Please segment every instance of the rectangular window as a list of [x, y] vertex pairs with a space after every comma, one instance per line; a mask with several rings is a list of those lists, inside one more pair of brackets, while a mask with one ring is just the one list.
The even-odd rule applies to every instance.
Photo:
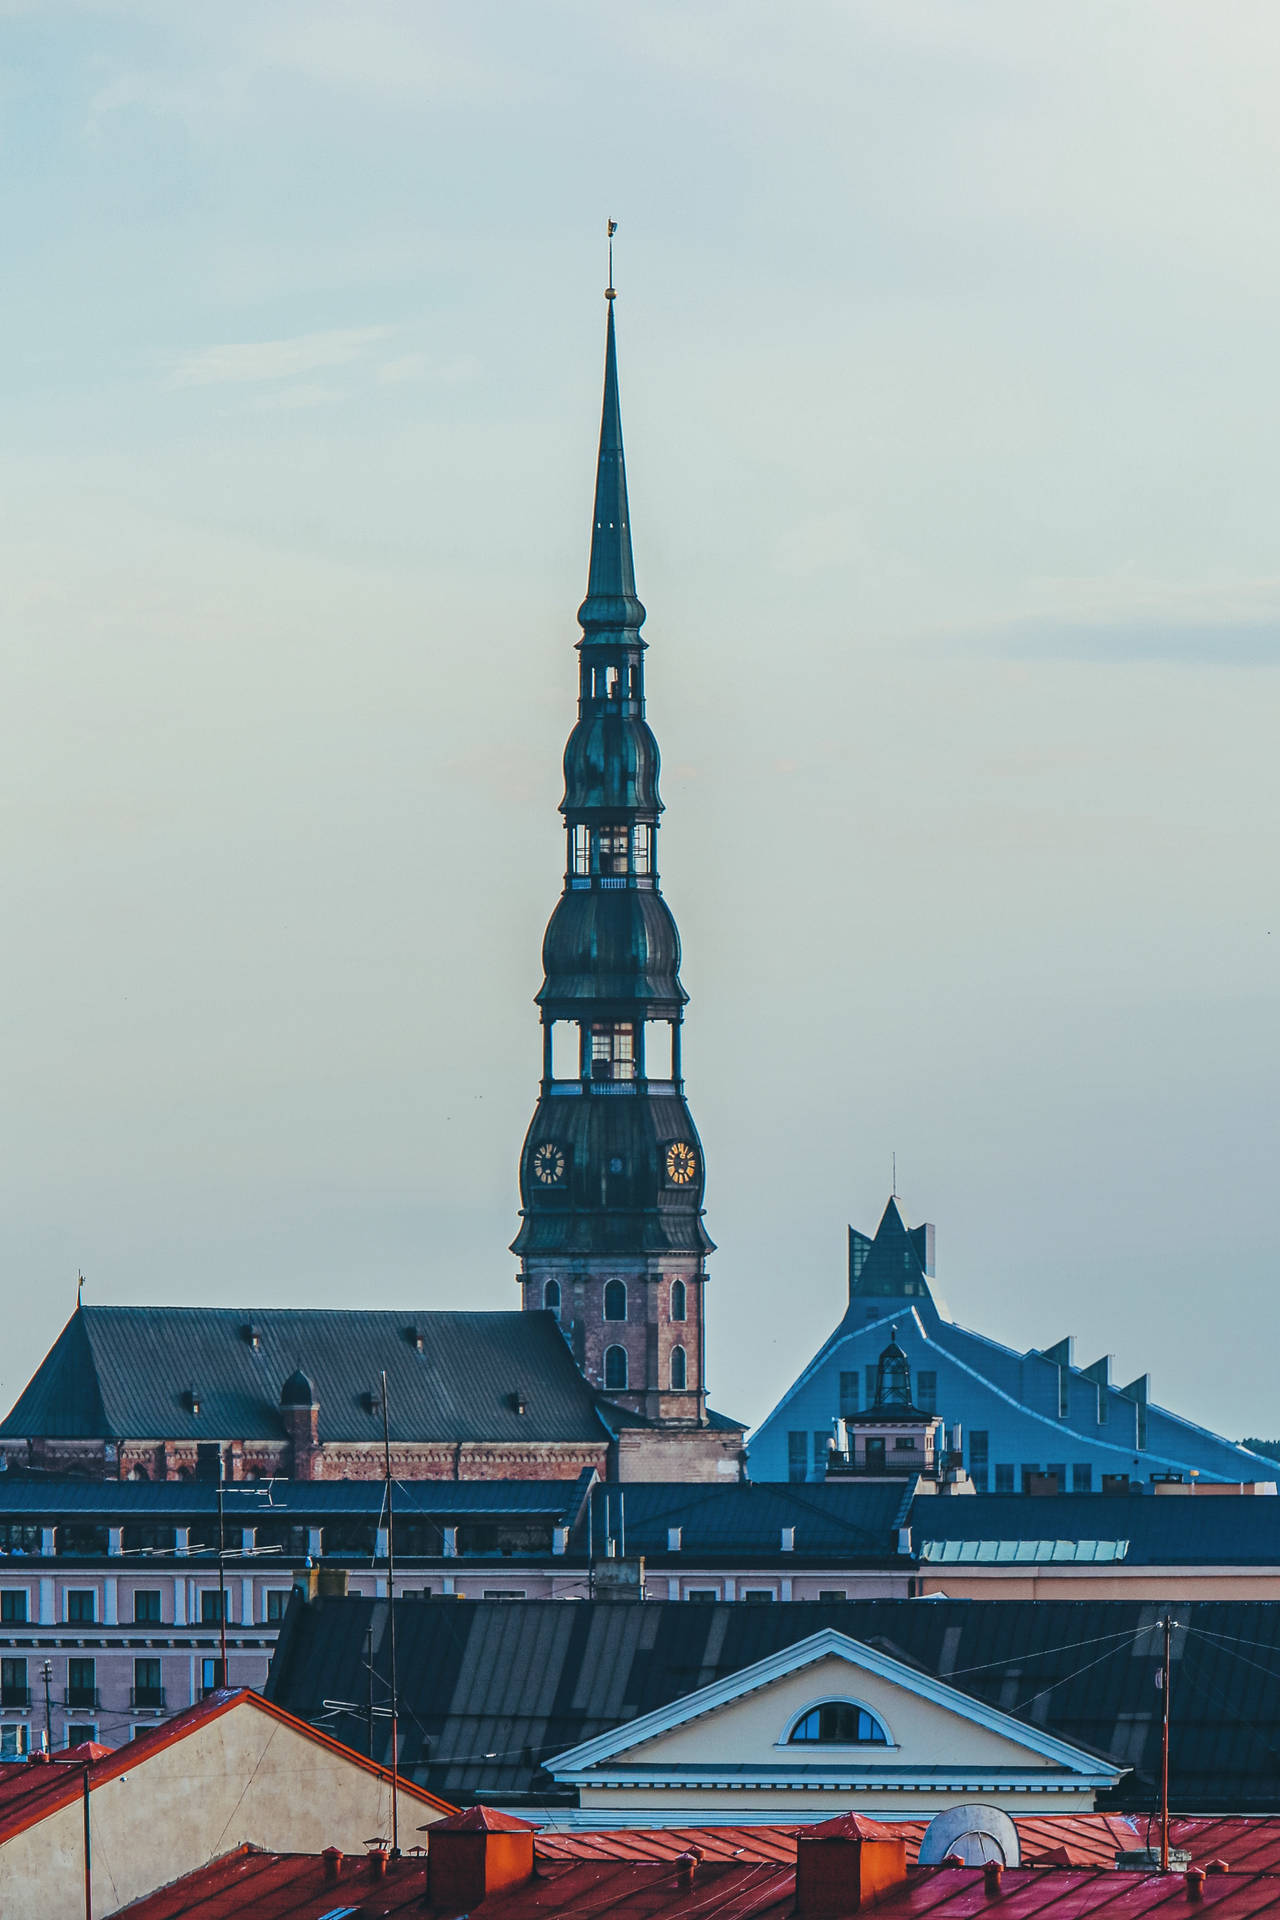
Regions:
[[1064, 1463], [1050, 1463], [1045, 1470], [1047, 1475], [1051, 1476], [1056, 1480], [1057, 1492], [1065, 1492], [1067, 1485], [1066, 1468]]
[[162, 1681], [162, 1668], [160, 1659], [150, 1657], [134, 1659], [134, 1680], [131, 1703], [135, 1709], [162, 1709], [165, 1703]]
[[1021, 1491], [1025, 1494], [1029, 1492], [1032, 1480], [1040, 1477], [1040, 1469], [1038, 1463], [1023, 1463], [1021, 1467]]
[[852, 1417], [860, 1411], [859, 1374], [855, 1371], [842, 1371], [839, 1375], [839, 1415], [843, 1418]]
[[96, 1591], [90, 1590], [68, 1589], [65, 1595], [67, 1623], [85, 1624], [94, 1623], [96, 1618]]
[[0, 1706], [11, 1709], [22, 1709], [29, 1705], [27, 1678], [27, 1661], [21, 1658], [0, 1659]]
[[268, 1624], [275, 1624], [283, 1620], [289, 1602], [291, 1589], [269, 1589], [265, 1595], [266, 1607], [265, 1619]]
[[207, 1658], [202, 1661], [202, 1693], [207, 1694], [219, 1690], [225, 1685], [225, 1677], [222, 1663], [220, 1659]]
[[1000, 1493], [1013, 1493], [1015, 1485], [1015, 1471], [1013, 1463], [997, 1463], [995, 1467], [995, 1492]]
[[96, 1664], [93, 1658], [78, 1658], [68, 1660], [66, 1702], [69, 1707], [97, 1707], [96, 1676]]
[[819, 1478], [825, 1478], [829, 1451], [832, 1435], [826, 1429], [813, 1432], [812, 1438], [813, 1446], [813, 1465], [815, 1473]]
[[483, 1599], [503, 1602], [508, 1601], [522, 1600], [526, 1598], [526, 1590], [520, 1589], [482, 1589], [482, 1595]]
[[759, 1589], [747, 1589], [742, 1592], [741, 1596], [744, 1602], [757, 1604], [774, 1602], [776, 1596], [771, 1590]]
[[691, 1588], [686, 1591], [684, 1596], [687, 1601], [695, 1603], [708, 1604], [717, 1602], [719, 1598], [718, 1590], [713, 1588]]
[[634, 829], [634, 844], [635, 872], [639, 875], [649, 875], [651, 871], [652, 853], [652, 830], [649, 824], [638, 824]]
[[878, 1381], [878, 1365], [867, 1365], [864, 1370], [865, 1386], [865, 1406], [869, 1411], [875, 1404]]
[[1068, 1418], [1070, 1410], [1070, 1370], [1065, 1366], [1059, 1366], [1058, 1395], [1058, 1410], [1059, 1418], [1064, 1420]]
[[971, 1429], [969, 1435], [969, 1471], [976, 1490], [980, 1492], [988, 1491], [989, 1459], [989, 1430]]
[[1087, 1493], [1092, 1491], [1092, 1467], [1090, 1463], [1075, 1463], [1072, 1468], [1072, 1491], [1080, 1493]]
[[788, 1435], [788, 1478], [792, 1481], [802, 1481], [806, 1478], [808, 1455], [808, 1437], [805, 1431], [791, 1431]]
[[988, 1492], [989, 1478], [989, 1471], [986, 1466], [970, 1468], [970, 1477], [976, 1492], [983, 1493]]
[[594, 1023], [591, 1030], [591, 1077], [596, 1080], [631, 1081], [634, 1077], [634, 1030], [631, 1022]]
[[43, 1550], [42, 1527], [23, 1523], [0, 1523], [0, 1552], [8, 1555], [39, 1556]]
[[135, 1624], [159, 1624], [161, 1620], [161, 1590], [136, 1589], [133, 1596], [133, 1618]]
[[583, 824], [573, 828], [572, 843], [572, 871], [574, 875], [582, 876], [590, 874], [590, 858], [591, 852], [590, 829]]
[[65, 1742], [67, 1749], [97, 1742], [98, 1728], [94, 1723], [70, 1722], [65, 1729]]
[[599, 872], [603, 875], [626, 875], [628, 867], [629, 833], [626, 826], [607, 826], [600, 829], [598, 834]]
[[29, 1728], [24, 1724], [0, 1725], [0, 1761], [16, 1761], [25, 1760], [29, 1754]]
[[[211, 1590], [203, 1590], [200, 1595], [200, 1617], [202, 1625], [218, 1625], [222, 1618], [222, 1604], [225, 1597], [216, 1589]], [[230, 1620], [229, 1606], [226, 1619]]]
[[7, 1624], [25, 1624], [28, 1619], [28, 1594], [26, 1589], [7, 1590], [0, 1594], [0, 1622]]
[[846, 1590], [819, 1590], [818, 1597], [819, 1602], [826, 1603], [844, 1602], [846, 1598]]
[[920, 1369], [916, 1375], [915, 1403], [920, 1410], [929, 1413], [937, 1412], [937, 1371]]

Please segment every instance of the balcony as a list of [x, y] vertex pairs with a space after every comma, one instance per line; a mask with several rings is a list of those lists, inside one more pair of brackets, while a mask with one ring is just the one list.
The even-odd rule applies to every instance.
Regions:
[[98, 1711], [100, 1707], [100, 1696], [96, 1687], [68, 1686], [64, 1693], [64, 1704], [68, 1709]]
[[28, 1710], [31, 1704], [30, 1690], [25, 1683], [16, 1684], [5, 1683], [0, 1689], [0, 1709], [11, 1710]]
[[130, 1705], [133, 1710], [163, 1710], [167, 1704], [164, 1686], [143, 1686], [130, 1689]]
[[827, 1455], [826, 1477], [830, 1479], [851, 1477], [884, 1479], [936, 1472], [940, 1457], [933, 1452], [913, 1449], [890, 1449], [883, 1453], [863, 1459], [832, 1452]]

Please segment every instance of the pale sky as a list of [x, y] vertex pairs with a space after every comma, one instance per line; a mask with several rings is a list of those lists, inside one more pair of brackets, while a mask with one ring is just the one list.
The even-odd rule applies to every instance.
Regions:
[[81, 1267], [88, 1301], [515, 1307], [516, 1158], [537, 1090], [539, 941], [562, 875], [560, 750], [571, 723], [601, 379], [605, 218], [617, 218], [621, 384], [652, 720], [664, 753], [663, 883], [685, 940], [687, 1090], [708, 1157], [711, 1398], [727, 1414], [761, 1419], [843, 1311], [846, 1222], [875, 1227], [896, 1156], [907, 1212], [938, 1223], [939, 1277], [960, 1320], [1021, 1348], [1076, 1333], [1082, 1364], [1110, 1350], [1122, 1381], [1150, 1368], [1154, 1398], [1231, 1435], [1280, 1433], [1276, 1390], [1280, 556], [1280, 15], [1272, 0], [933, 0], [387, 4], [9, 4], [0, 4], [0, 604], [4, 1054], [0, 1394], [7, 1407], [72, 1308]]

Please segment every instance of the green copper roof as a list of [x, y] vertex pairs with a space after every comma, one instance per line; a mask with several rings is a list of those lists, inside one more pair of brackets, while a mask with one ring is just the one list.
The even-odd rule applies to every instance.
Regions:
[[604, 388], [587, 596], [577, 614], [588, 641], [623, 631], [637, 632], [645, 619], [645, 608], [636, 595], [628, 504], [618, 382], [614, 306], [610, 298], [608, 308]]

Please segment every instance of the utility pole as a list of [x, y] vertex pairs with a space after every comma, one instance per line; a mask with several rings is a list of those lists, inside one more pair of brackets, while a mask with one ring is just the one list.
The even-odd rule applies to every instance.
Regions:
[[93, 1920], [92, 1895], [91, 1817], [90, 1808], [90, 1772], [91, 1762], [85, 1762], [82, 1778], [84, 1899], [85, 1920]]
[[394, 1576], [394, 1549], [393, 1494], [389, 1437], [389, 1416], [387, 1375], [385, 1369], [381, 1373], [381, 1391], [384, 1437], [384, 1468], [387, 1535], [391, 1735], [392, 1815], [392, 1859], [399, 1858], [398, 1831], [398, 1705]]
[[223, 1448], [219, 1442], [219, 1473], [217, 1486], [219, 1610], [220, 1662], [220, 1686], [225, 1690], [229, 1685], [227, 1665], [227, 1594], [225, 1576], [225, 1523], [224, 1500], [225, 1460]]
[[52, 1733], [52, 1719], [51, 1696], [52, 1668], [51, 1663], [47, 1658], [43, 1663], [41, 1671], [44, 1691], [46, 1738], [46, 1751], [51, 1755], [53, 1750]]
[[1172, 1618], [1166, 1613], [1163, 1620], [1163, 1648], [1161, 1678], [1162, 1700], [1162, 1717], [1160, 1869], [1163, 1874], [1169, 1872], [1169, 1766], [1171, 1687], [1171, 1650]]

